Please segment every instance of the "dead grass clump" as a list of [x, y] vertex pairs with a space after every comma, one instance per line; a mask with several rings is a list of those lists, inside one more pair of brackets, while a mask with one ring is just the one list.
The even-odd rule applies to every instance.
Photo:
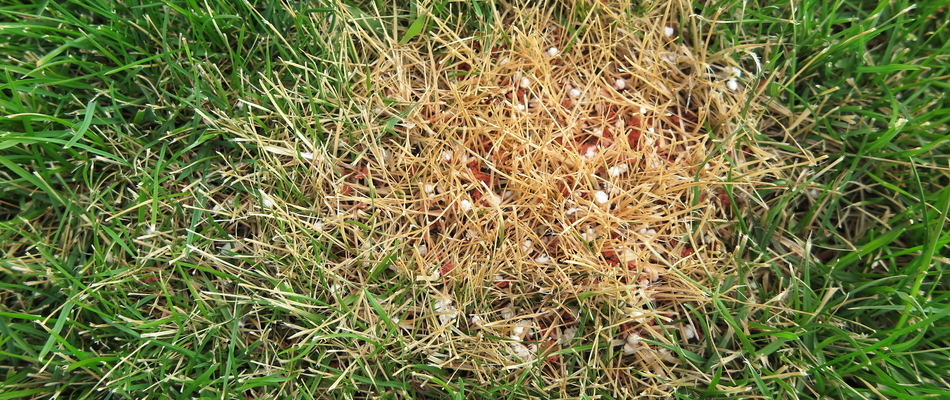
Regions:
[[[539, 367], [545, 388], [567, 395], [592, 382], [571, 380], [589, 374], [567, 369], [563, 357], [580, 357], [605, 380], [593, 382], [617, 393], [661, 394], [677, 385], [709, 380], [669, 349], [683, 348], [702, 353], [702, 326], [684, 304], [702, 311], [710, 288], [731, 271], [727, 245], [732, 205], [723, 187], [729, 169], [758, 167], [769, 154], [749, 148], [737, 149], [742, 125], [755, 125], [739, 115], [748, 97], [741, 71], [729, 59], [683, 43], [704, 43], [697, 33], [679, 25], [678, 9], [658, 9], [638, 18], [621, 11], [631, 8], [598, 6], [572, 8], [566, 22], [552, 18], [550, 11], [515, 9], [498, 16], [488, 32], [458, 32], [451, 21], [431, 20], [428, 33], [407, 45], [396, 45], [354, 27], [359, 64], [353, 66], [352, 108], [342, 117], [361, 129], [326, 122], [322, 128], [331, 135], [326, 146], [306, 143], [287, 133], [288, 140], [268, 141], [236, 125], [233, 130], [294, 167], [305, 166], [312, 174], [294, 177], [299, 192], [315, 203], [297, 210], [262, 191], [263, 205], [281, 221], [321, 233], [329, 242], [321, 270], [334, 290], [357, 290], [386, 273], [414, 283], [410, 289], [423, 304], [382, 304], [413, 344], [405, 348], [424, 355], [432, 365], [458, 370], [489, 383], [492, 375], [527, 367]], [[728, 183], [744, 191], [757, 175]]]

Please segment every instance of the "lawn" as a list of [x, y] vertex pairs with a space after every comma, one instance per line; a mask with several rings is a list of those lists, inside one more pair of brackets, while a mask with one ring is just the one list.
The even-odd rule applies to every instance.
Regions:
[[0, 5], [0, 399], [321, 398], [943, 398], [950, 389], [950, 295], [947, 278], [950, 199], [950, 38], [947, 2], [778, 0], [773, 2], [738, 1], [350, 2], [74, 0]]

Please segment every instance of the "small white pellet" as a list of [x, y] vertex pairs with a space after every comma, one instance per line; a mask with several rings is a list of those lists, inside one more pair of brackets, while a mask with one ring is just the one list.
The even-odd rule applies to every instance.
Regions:
[[511, 347], [516, 356], [522, 360], [526, 361], [530, 361], [534, 359], [534, 357], [530, 350], [525, 346], [520, 343], [512, 343]]
[[626, 86], [626, 81], [621, 78], [617, 78], [614, 84], [614, 88], [618, 90], [623, 90]]
[[459, 204], [460, 208], [464, 211], [468, 211], [471, 210], [472, 206], [471, 202], [468, 200], [461, 200]]
[[739, 86], [738, 87], [738, 83], [735, 78], [730, 78], [726, 83], [728, 89], [733, 91], [738, 90]]
[[599, 150], [596, 146], [589, 146], [584, 154], [583, 153], [584, 158], [589, 159], [595, 158]]
[[631, 334], [628, 334], [625, 340], [628, 345], [634, 346], [638, 345], [640, 341], [640, 337], [638, 334], [634, 333], [629, 333]]
[[558, 339], [560, 343], [566, 343], [573, 339], [578, 329], [576, 326], [570, 326], [572, 327], [565, 328], [559, 336]]
[[621, 164], [616, 166], [608, 168], [608, 174], [612, 177], [617, 177], [627, 172], [628, 172], [629, 168], [627, 164]]
[[584, 240], [588, 242], [591, 242], [595, 240], [597, 235], [593, 228], [588, 227], [586, 231], [581, 235]]
[[458, 315], [456, 307], [452, 304], [452, 300], [438, 299], [435, 304], [435, 310], [442, 325], [446, 325], [457, 317]]
[[670, 37], [671, 37], [674, 35], [675, 31], [673, 27], [667, 26], [665, 27], [664, 28], [664, 32], [665, 36]]
[[533, 251], [533, 242], [529, 239], [527, 239], [522, 243], [521, 248], [523, 252], [526, 252]]
[[547, 55], [550, 57], [555, 57], [557, 54], [558, 56], [558, 49], [555, 47], [550, 47], [547, 51]]
[[[514, 309], [510, 303], [509, 305], [501, 310], [501, 314], [502, 318], [507, 320], [512, 318], [514, 313]], [[496, 277], [495, 281], [497, 282], [501, 282], [504, 280], [503, 279], [500, 275], [496, 275]]]
[[576, 88], [571, 88], [568, 93], [570, 97], [575, 98], [581, 97], [582, 91]]
[[597, 202], [601, 204], [607, 203], [609, 201], [609, 197], [607, 193], [603, 191], [599, 191], [595, 192], [594, 197]]
[[520, 339], [524, 332], [525, 328], [525, 327], [521, 326], [517, 326], [513, 328], [512, 333], [512, 338], [517, 340], [521, 340]]
[[530, 87], [531, 85], [531, 81], [529, 77], [522, 77], [519, 85], [521, 88], [526, 89]]
[[684, 336], [687, 340], [691, 340], [695, 338], [696, 336], [695, 328], [691, 325], [685, 325], [683, 329], [683, 332]]

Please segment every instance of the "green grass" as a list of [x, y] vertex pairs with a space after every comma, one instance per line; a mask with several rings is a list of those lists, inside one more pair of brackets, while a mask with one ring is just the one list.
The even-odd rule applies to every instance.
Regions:
[[[821, 164], [797, 169], [789, 181], [775, 182], [783, 193], [762, 194], [771, 207], [746, 214], [748, 243], [743, 249], [750, 271], [761, 277], [760, 290], [747, 289], [738, 299], [777, 299], [782, 308], [726, 306], [749, 320], [735, 331], [740, 343], [753, 342], [744, 348], [749, 368], [769, 376], [777, 365], [808, 373], [807, 377], [756, 383], [758, 389], [772, 397], [915, 398], [941, 395], [947, 388], [948, 321], [946, 269], [948, 232], [944, 226], [948, 215], [947, 102], [943, 93], [948, 85], [946, 4], [898, 2], [835, 3], [792, 2], [777, 9], [725, 5], [732, 11], [719, 18], [749, 21], [720, 27], [728, 36], [748, 38], [748, 42], [773, 44], [759, 55], [768, 72], [765, 92], [793, 112], [784, 123], [789, 127], [804, 114], [795, 128], [764, 132], [789, 161], [799, 157], [791, 139], [817, 155], [829, 155]], [[796, 23], [776, 21], [775, 17], [794, 14]]]
[[[330, 288], [339, 280], [313, 265], [333, 260], [334, 239], [276, 217], [253, 215], [264, 191], [277, 195], [282, 212], [303, 213], [312, 200], [297, 189], [297, 175], [248, 176], [272, 169], [260, 143], [235, 141], [236, 131], [252, 126], [272, 126], [274, 143], [293, 140], [309, 150], [356, 128], [350, 117], [361, 112], [347, 101], [349, 69], [367, 60], [350, 60], [358, 51], [342, 32], [348, 14], [364, 16], [354, 23], [377, 34], [423, 41], [414, 6], [393, 13], [388, 4], [158, 1], [77, 1], [0, 4], [0, 338], [0, 398], [273, 398], [432, 397], [513, 398], [546, 396], [541, 370], [528, 368], [485, 376], [467, 375], [431, 365], [433, 356], [416, 349], [389, 317], [412, 318], [428, 297], [409, 280], [376, 273], [361, 287]], [[754, 134], [783, 163], [793, 164], [827, 154], [818, 165], [795, 167], [773, 176], [775, 187], [754, 193], [768, 207], [756, 206], [738, 191], [730, 193], [737, 207], [737, 274], [727, 277], [712, 298], [718, 314], [692, 316], [705, 324], [703, 349], [672, 349], [712, 377], [712, 384], [677, 389], [679, 398], [705, 397], [826, 398], [937, 398], [950, 388], [950, 294], [945, 274], [950, 233], [945, 227], [950, 207], [950, 104], [943, 94], [950, 86], [950, 39], [945, 2], [823, 2], [811, 1], [745, 2], [726, 0], [697, 5], [712, 53], [729, 54], [757, 75], [743, 78], [777, 103], [771, 110], [748, 110], [776, 123]], [[563, 351], [564, 367], [592, 384], [581, 396], [611, 395], [613, 388], [599, 387], [597, 363], [612, 366], [611, 356], [588, 357], [581, 346]], [[475, 30], [492, 15], [490, 3], [447, 3], [438, 16]], [[241, 218], [215, 213], [216, 204], [248, 212]], [[578, 323], [596, 326], [603, 310], [594, 310]], [[228, 126], [221, 116], [241, 117], [247, 126]], [[258, 232], [285, 231], [286, 235], [255, 237]]]

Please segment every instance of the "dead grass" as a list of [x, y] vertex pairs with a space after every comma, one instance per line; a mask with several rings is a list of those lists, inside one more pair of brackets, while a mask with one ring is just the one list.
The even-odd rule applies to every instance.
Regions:
[[[354, 27], [356, 59], [368, 62], [352, 65], [353, 93], [334, 102], [342, 105], [338, 122], [320, 121], [294, 110], [270, 110], [271, 118], [225, 118], [216, 124], [261, 149], [257, 174], [236, 174], [232, 180], [261, 189], [257, 204], [222, 202], [214, 212], [253, 227], [257, 238], [240, 251], [281, 260], [280, 273], [292, 278], [321, 276], [330, 307], [350, 311], [365, 327], [386, 326], [404, 333], [401, 350], [427, 359], [430, 365], [487, 382], [523, 369], [533, 369], [543, 390], [568, 396], [593, 385], [619, 395], [666, 396], [675, 386], [708, 383], [711, 377], [684, 358], [684, 352], [704, 353], [706, 336], [724, 333], [700, 320], [719, 281], [735, 272], [730, 252], [737, 240], [730, 228], [742, 202], [752, 201], [774, 154], [754, 146], [757, 104], [746, 84], [750, 72], [741, 70], [728, 53], [706, 54], [700, 30], [685, 23], [683, 3], [673, 1], [638, 18], [627, 14], [629, 4], [565, 6], [568, 20], [554, 20], [551, 10], [512, 9], [485, 32], [459, 32], [452, 21], [433, 19], [426, 34], [400, 46]], [[269, 95], [308, 109], [292, 85], [272, 85]], [[322, 329], [357, 330], [342, 317], [310, 330], [301, 329], [294, 337], [315, 338]], [[317, 125], [327, 134], [327, 143], [311, 143], [300, 130]], [[398, 296], [375, 298], [366, 288], [400, 284]], [[267, 176], [285, 176], [297, 186], [279, 189]], [[363, 357], [362, 349], [339, 349], [349, 358]], [[307, 247], [315, 235], [324, 240], [326, 248]], [[265, 134], [261, 123], [275, 129]]]

